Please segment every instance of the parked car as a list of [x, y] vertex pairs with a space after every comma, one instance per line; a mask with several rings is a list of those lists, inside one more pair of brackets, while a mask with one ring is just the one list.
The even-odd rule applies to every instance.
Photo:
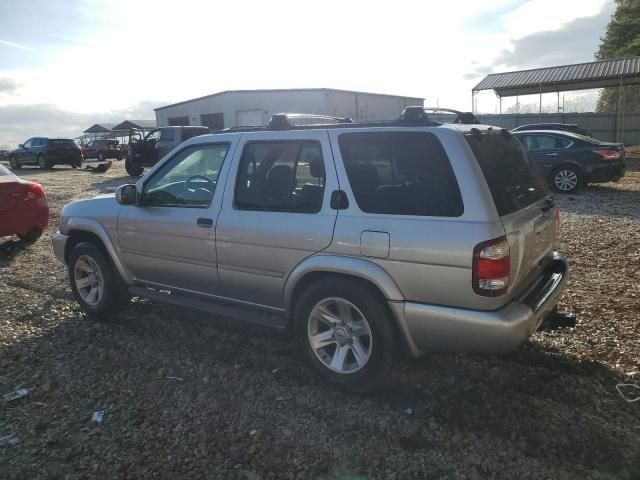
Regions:
[[114, 193], [65, 205], [53, 244], [57, 257], [68, 266], [71, 288], [82, 309], [94, 315], [106, 315], [126, 305], [129, 296], [141, 296], [292, 331], [303, 354], [324, 379], [354, 391], [366, 390], [381, 381], [401, 354], [419, 356], [428, 351], [504, 352], [521, 345], [552, 311], [567, 280], [568, 265], [564, 257], [556, 251], [558, 215], [544, 181], [530, 165], [520, 144], [508, 131], [479, 125], [442, 125], [409, 108], [397, 122], [289, 127], [282, 117], [274, 117], [270, 127], [240, 129], [193, 138], [166, 156], [135, 184], [119, 186]]
[[82, 147], [82, 152], [85, 160], [86, 159], [96, 158], [98, 161], [102, 162], [110, 158], [121, 160], [123, 155], [122, 151], [117, 140], [107, 139], [95, 139], [88, 142], [86, 146]]
[[578, 126], [577, 124], [555, 123], [536, 123], [532, 124], [528, 124], [516, 127], [510, 131], [517, 132], [531, 130], [554, 130], [565, 131], [589, 137], [592, 137], [592, 134]]
[[24, 165], [36, 165], [43, 169], [49, 169], [58, 164], [68, 164], [75, 168], [81, 167], [83, 160], [82, 149], [71, 139], [52, 139], [41, 137], [34, 137], [19, 145], [17, 149], [12, 150], [9, 155], [9, 160], [11, 169], [15, 170], [20, 168]]
[[134, 129], [130, 130], [127, 153], [125, 163], [126, 171], [132, 176], [141, 176], [145, 167], [149, 167], [154, 165], [169, 152], [185, 141], [193, 137], [210, 133], [209, 127], [201, 126], [167, 126], [152, 130], [145, 135], [142, 130]]
[[617, 181], [625, 175], [625, 149], [623, 144], [599, 141], [592, 138], [567, 132], [540, 130], [542, 131], [532, 131], [514, 132], [515, 136], [525, 148], [531, 161], [537, 166], [554, 190], [563, 193], [573, 193], [589, 183], [595, 183]]
[[36, 241], [42, 234], [48, 224], [49, 210], [44, 190], [41, 185], [33, 182], [22, 180], [4, 166], [0, 164], [0, 220], [0, 237], [16, 235], [24, 241], [31, 242]]

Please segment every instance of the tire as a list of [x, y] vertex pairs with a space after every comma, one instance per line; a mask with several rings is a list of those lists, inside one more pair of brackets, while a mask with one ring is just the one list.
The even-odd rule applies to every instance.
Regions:
[[130, 161], [131, 160], [127, 159], [125, 161], [125, 168], [127, 172], [130, 176], [141, 176], [143, 171], [143, 167]]
[[97, 156], [97, 160], [100, 162], [103, 162], [105, 159], [103, 152], [98, 152]]
[[83, 159], [76, 160], [78, 161], [73, 162], [71, 166], [74, 168], [80, 168], [82, 167]]
[[19, 170], [21, 167], [20, 163], [12, 156], [9, 159], [10, 168], [13, 170]]
[[583, 186], [583, 175], [579, 168], [571, 165], [567, 165], [556, 168], [551, 174], [549, 183], [554, 191], [567, 194], [579, 192]]
[[[358, 281], [331, 276], [313, 283], [302, 293], [296, 304], [294, 312], [294, 334], [301, 353], [323, 379], [337, 386], [353, 392], [363, 392], [371, 389], [381, 383], [391, 370], [397, 356], [398, 348], [397, 337], [388, 306], [377, 292]], [[314, 349], [311, 342], [314, 335], [319, 341], [318, 346]], [[329, 313], [322, 315], [323, 321], [318, 314], [321, 310]], [[346, 319], [346, 323], [339, 323]]]
[[23, 241], [27, 243], [32, 243], [36, 241], [41, 237], [43, 233], [43, 229], [39, 227], [35, 227], [31, 230], [23, 234], [18, 234], [18, 237]]
[[101, 248], [90, 242], [80, 242], [73, 249], [69, 257], [68, 268], [71, 290], [77, 302], [86, 313], [98, 318], [107, 318], [109, 314], [118, 311], [129, 302], [122, 281], [113, 267], [110, 260]]
[[38, 162], [38, 165], [41, 170], [46, 170], [44, 169], [50, 168], [47, 163], [46, 158], [44, 155], [40, 154], [37, 158]]

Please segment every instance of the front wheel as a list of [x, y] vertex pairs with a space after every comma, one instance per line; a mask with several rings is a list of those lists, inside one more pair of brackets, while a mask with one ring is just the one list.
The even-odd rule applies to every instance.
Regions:
[[308, 287], [298, 301], [294, 314], [296, 339], [303, 355], [325, 380], [351, 391], [359, 392], [370, 390], [383, 381], [392, 368], [397, 352], [397, 341], [389, 309], [381, 297], [367, 286], [354, 281], [332, 277], [317, 282]]
[[80, 242], [74, 247], [69, 258], [68, 267], [71, 289], [76, 300], [82, 309], [88, 313], [98, 317], [103, 317], [121, 308], [126, 302], [126, 296], [115, 272], [109, 260], [101, 249], [93, 243], [87, 242]]
[[133, 162], [128, 158], [125, 161], [125, 168], [127, 172], [130, 176], [138, 176], [142, 175], [143, 169], [143, 167]]
[[41, 155], [38, 156], [38, 165], [40, 169], [44, 170], [50, 168], [50, 166], [48, 162], [47, 161], [45, 156], [41, 154]]
[[18, 234], [18, 237], [23, 241], [27, 243], [32, 243], [36, 241], [41, 237], [43, 233], [43, 229], [40, 227], [34, 227], [33, 229], [23, 234]]
[[581, 189], [583, 181], [581, 172], [575, 166], [564, 166], [554, 170], [551, 176], [551, 185], [554, 190], [560, 193], [575, 193]]

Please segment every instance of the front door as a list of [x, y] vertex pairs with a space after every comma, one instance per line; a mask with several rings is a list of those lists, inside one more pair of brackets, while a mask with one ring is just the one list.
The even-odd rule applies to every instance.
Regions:
[[118, 231], [119, 245], [123, 262], [138, 283], [213, 295], [219, 293], [215, 244], [215, 227], [222, 200], [222, 188], [218, 188], [224, 163], [232, 147], [232, 143], [210, 143], [193, 145], [177, 152], [160, 167], [141, 180], [139, 185], [140, 199], [139, 205], [123, 206], [118, 217]]
[[326, 131], [308, 130], [281, 132], [252, 132], [243, 135], [233, 162], [225, 191], [224, 205], [218, 221], [216, 246], [219, 263], [219, 273], [225, 297], [278, 309], [283, 307], [283, 288], [288, 275], [304, 259], [326, 248], [331, 243], [337, 212], [330, 207], [331, 192], [339, 188]]
[[[16, 155], [18, 163], [22, 164], [27, 163], [31, 161], [30, 156], [30, 150], [33, 146], [34, 140], [33, 138], [26, 141], [19, 150]], [[35, 161], [35, 158], [32, 160]]]

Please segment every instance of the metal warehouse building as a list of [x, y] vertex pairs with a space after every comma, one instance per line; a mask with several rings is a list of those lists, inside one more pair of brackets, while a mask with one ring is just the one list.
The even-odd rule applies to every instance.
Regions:
[[332, 89], [278, 89], [274, 90], [239, 90], [225, 91], [155, 109], [157, 126], [182, 125], [204, 125], [214, 130], [242, 125], [266, 125], [273, 113], [300, 113], [329, 115], [370, 121], [390, 119], [398, 116], [404, 107], [424, 104], [424, 99], [420, 98]]

